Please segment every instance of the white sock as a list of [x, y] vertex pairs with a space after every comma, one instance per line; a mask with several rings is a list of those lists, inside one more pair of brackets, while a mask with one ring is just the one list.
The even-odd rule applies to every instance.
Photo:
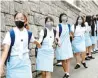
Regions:
[[69, 73], [65, 73], [68, 75], [69, 75]]
[[85, 63], [85, 61], [82, 61], [82, 63]]
[[79, 65], [80, 65], [80, 63], [76, 63]]

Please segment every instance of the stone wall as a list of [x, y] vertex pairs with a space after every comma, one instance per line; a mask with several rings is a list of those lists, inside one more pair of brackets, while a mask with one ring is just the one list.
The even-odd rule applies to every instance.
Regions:
[[[93, 14], [94, 12], [98, 13], [98, 6], [93, 3], [95, 2], [91, 1], [86, 2], [88, 1], [84, 2], [83, 0], [81, 3], [80, 9], [81, 7], [81, 11], [68, 3], [65, 1], [35, 1], [31, 0], [25, 1], [19, 1], [15, 0], [13, 1], [1, 1], [1, 32], [0, 30], [1, 36], [1, 41], [0, 43], [2, 43], [4, 37], [6, 32], [12, 28], [13, 27], [15, 27], [14, 21], [14, 17], [13, 17], [16, 12], [24, 12], [27, 16], [29, 21], [30, 31], [32, 31], [34, 36], [37, 37], [38, 37], [38, 33], [42, 28], [44, 25], [44, 20], [46, 16], [52, 16], [54, 18], [55, 22], [55, 26], [59, 23], [58, 18], [60, 14], [61, 13], [65, 12], [68, 16], [69, 17], [68, 22], [71, 24], [75, 23], [76, 18], [80, 13], [85, 14], [89, 13], [88, 12]], [[34, 78], [36, 74], [35, 69], [36, 68], [35, 65], [35, 54], [34, 49], [35, 45], [29, 44], [31, 45], [30, 48], [30, 57], [32, 64], [32, 71]], [[55, 61], [56, 63], [56, 60]]]

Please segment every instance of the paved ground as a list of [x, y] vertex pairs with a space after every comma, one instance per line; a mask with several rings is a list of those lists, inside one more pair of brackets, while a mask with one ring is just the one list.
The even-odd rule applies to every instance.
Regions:
[[[86, 70], [81, 64], [81, 68], [76, 70], [74, 69], [75, 63], [75, 59], [72, 59], [71, 62], [71, 67], [70, 78], [98, 78], [98, 53], [97, 54], [93, 54], [93, 56], [96, 58], [93, 60], [87, 61], [88, 68]], [[55, 66], [54, 69], [54, 71], [52, 75], [52, 78], [62, 78], [64, 74], [62, 67], [59, 67]]]

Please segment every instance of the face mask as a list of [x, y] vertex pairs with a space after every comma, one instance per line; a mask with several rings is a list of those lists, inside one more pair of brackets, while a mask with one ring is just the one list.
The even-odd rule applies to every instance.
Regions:
[[20, 21], [15, 21], [16, 26], [19, 28], [25, 27], [24, 26], [24, 22]]
[[52, 24], [48, 23], [47, 22], [46, 26], [50, 31], [52, 28]]
[[78, 20], [78, 24], [81, 24], [82, 22], [82, 20]]

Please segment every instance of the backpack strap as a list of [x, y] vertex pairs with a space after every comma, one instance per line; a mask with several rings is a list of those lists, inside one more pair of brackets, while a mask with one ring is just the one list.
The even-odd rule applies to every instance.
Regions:
[[48, 29], [44, 28], [44, 34], [41, 44], [42, 45], [44, 39], [47, 35], [47, 30]]
[[28, 31], [28, 49], [29, 47], [30, 40], [32, 36], [32, 32]]
[[70, 34], [71, 29], [70, 24], [68, 24], [69, 32]]
[[57, 30], [53, 29], [54, 37], [56, 37], [56, 31]]
[[15, 39], [15, 33], [13, 29], [12, 29], [8, 32], [10, 32], [11, 43], [10, 47], [7, 58], [5, 64], [6, 64], [7, 60], [9, 62], [10, 61], [10, 57], [12, 46], [14, 45]]
[[58, 24], [59, 28], [59, 38], [61, 36], [62, 30], [62, 25], [60, 24]]

